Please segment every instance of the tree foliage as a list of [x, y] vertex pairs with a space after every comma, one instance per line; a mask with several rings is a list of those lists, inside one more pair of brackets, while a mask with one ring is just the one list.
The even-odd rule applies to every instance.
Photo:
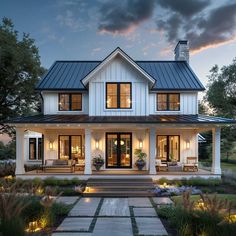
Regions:
[[[217, 65], [213, 66], [210, 71], [211, 73], [208, 77], [209, 81], [206, 94], [204, 100], [213, 111], [214, 115], [219, 116], [231, 118], [236, 118], [236, 57], [229, 66], [223, 66], [220, 70]], [[222, 128], [221, 137], [222, 135], [221, 141], [221, 145], [222, 157], [226, 156], [226, 152], [230, 153], [236, 150], [236, 126], [226, 127]], [[210, 154], [212, 148], [208, 148], [208, 153]], [[208, 133], [204, 135], [208, 136]]]
[[39, 103], [40, 99], [39, 94], [34, 91], [35, 84], [38, 82], [40, 77], [46, 70], [41, 67], [38, 49], [35, 45], [34, 40], [27, 34], [23, 33], [23, 35], [20, 39], [18, 31], [15, 30], [12, 21], [7, 18], [3, 18], [2, 23], [0, 23], [0, 132], [6, 132], [11, 134], [13, 129], [3, 124], [4, 120], [17, 116], [26, 115], [39, 111]]

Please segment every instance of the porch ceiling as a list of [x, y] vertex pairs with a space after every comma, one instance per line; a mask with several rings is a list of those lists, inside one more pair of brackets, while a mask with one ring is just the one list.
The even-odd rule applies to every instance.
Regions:
[[10, 124], [67, 124], [106, 124], [116, 124], [120, 123], [127, 124], [138, 124], [136, 123], [143, 124], [212, 124], [217, 125], [232, 124], [236, 124], [236, 119], [231, 119], [201, 115], [160, 115], [138, 116], [99, 116], [77, 115], [34, 115], [36, 116], [21, 117], [12, 119], [4, 122]]

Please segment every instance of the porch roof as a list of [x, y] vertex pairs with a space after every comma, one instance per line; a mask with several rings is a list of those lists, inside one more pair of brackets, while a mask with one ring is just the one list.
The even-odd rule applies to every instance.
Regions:
[[202, 115], [160, 115], [138, 116], [99, 116], [77, 115], [34, 115], [36, 116], [31, 116], [14, 118], [5, 122], [9, 124], [44, 124], [49, 123], [53, 124], [60, 123], [75, 124], [84, 123], [82, 124], [91, 123], [127, 123], [160, 124], [236, 124], [236, 119], [232, 119]]

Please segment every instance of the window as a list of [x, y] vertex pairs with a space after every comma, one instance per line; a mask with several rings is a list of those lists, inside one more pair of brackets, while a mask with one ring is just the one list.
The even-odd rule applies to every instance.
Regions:
[[59, 94], [59, 111], [81, 111], [82, 109], [82, 95], [81, 93], [73, 94], [70, 93], [66, 94]]
[[157, 96], [157, 111], [179, 111], [180, 109], [180, 94], [176, 94], [168, 93], [169, 94], [163, 93], [158, 93]]
[[29, 138], [29, 159], [32, 160], [36, 160], [36, 138]]
[[60, 135], [59, 138], [59, 159], [67, 159], [65, 160], [71, 159], [75, 159], [77, 160], [85, 154], [83, 154], [82, 143], [82, 136], [80, 135]]
[[157, 157], [163, 161], [179, 161], [180, 157], [180, 145], [179, 136], [177, 135], [159, 135], [161, 136], [157, 136]]
[[42, 138], [29, 138], [29, 160], [42, 160], [43, 152], [43, 143]]
[[128, 109], [132, 108], [132, 102], [131, 87], [131, 83], [106, 83], [106, 108], [109, 109]]

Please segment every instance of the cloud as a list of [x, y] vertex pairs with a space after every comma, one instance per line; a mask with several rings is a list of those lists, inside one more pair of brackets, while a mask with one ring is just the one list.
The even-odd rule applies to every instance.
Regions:
[[195, 14], [201, 11], [205, 8], [210, 4], [210, 0], [170, 0], [158, 0], [159, 5], [174, 12], [178, 13], [182, 16], [186, 17], [190, 17]]
[[110, 1], [102, 4], [99, 10], [100, 14], [100, 20], [98, 28], [99, 32], [105, 33], [120, 34], [128, 34], [134, 31], [135, 28], [142, 22], [148, 19], [152, 16], [154, 8], [155, 0], [125, 0], [123, 1]]
[[[207, 7], [211, 5], [209, 1], [195, 0], [190, 0], [186, 1], [178, 0], [173, 1], [169, 0], [159, 0], [158, 2], [160, 6], [166, 10], [168, 14], [168, 18], [160, 18], [156, 20], [158, 30], [163, 31], [169, 43], [173, 44], [180, 39], [185, 39], [189, 40], [190, 44], [190, 49], [192, 53], [195, 53], [203, 50], [207, 48], [216, 47], [222, 44], [227, 43], [236, 39], [236, 3], [224, 5], [221, 5], [216, 8], [212, 9], [207, 9]], [[190, 7], [192, 4], [192, 8]]]

